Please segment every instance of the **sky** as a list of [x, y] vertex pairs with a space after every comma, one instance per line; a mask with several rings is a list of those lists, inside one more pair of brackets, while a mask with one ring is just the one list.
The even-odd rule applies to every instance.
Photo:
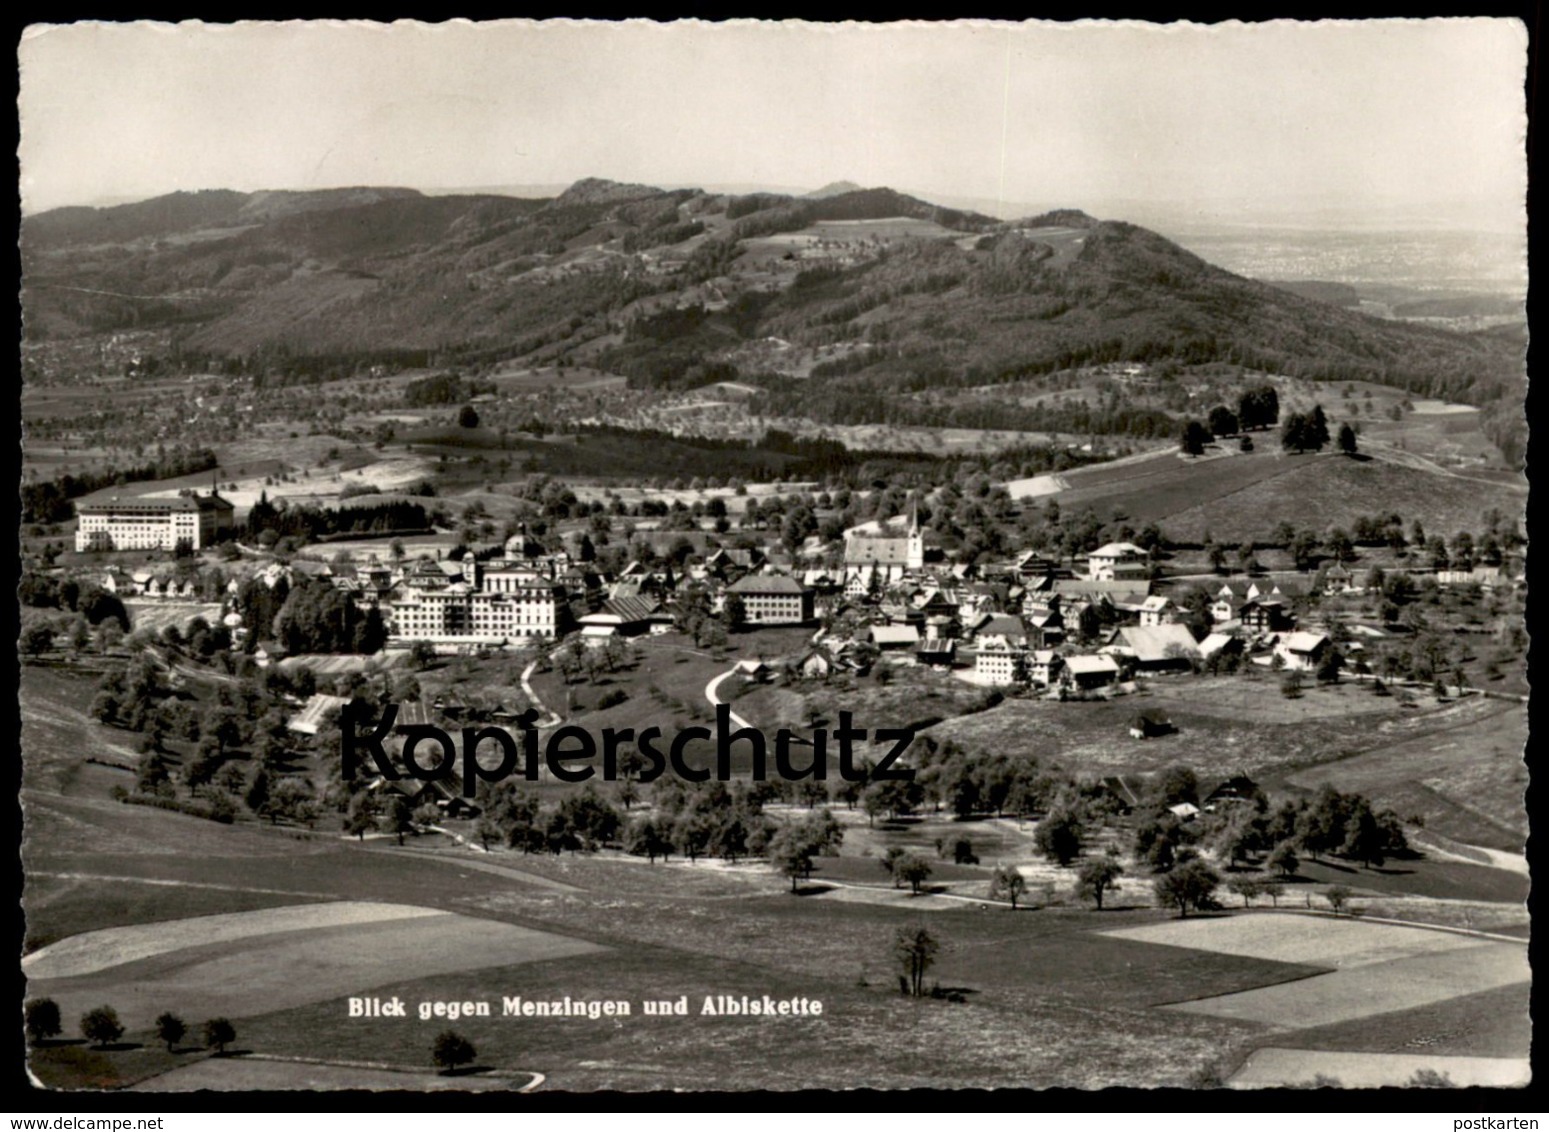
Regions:
[[439, 24], [339, 22], [36, 25], [20, 42], [21, 195], [26, 213], [69, 204], [101, 204], [199, 188], [298, 189], [368, 184], [428, 189], [565, 184], [589, 175], [659, 185], [758, 185], [813, 188], [841, 179], [983, 204], [1087, 207], [1118, 201], [1170, 204], [1223, 215], [1304, 208], [1452, 210], [1509, 227], [1524, 222], [1527, 30], [1514, 19], [1450, 19], [1218, 25], [943, 23], [926, 24], [455, 22]]

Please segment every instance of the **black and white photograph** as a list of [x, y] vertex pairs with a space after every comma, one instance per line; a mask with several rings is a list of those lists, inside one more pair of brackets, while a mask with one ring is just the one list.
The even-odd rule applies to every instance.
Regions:
[[1511, 1100], [1530, 1083], [1527, 539], [1528, 25], [1500, 16], [1235, 22], [654, 20], [84, 22], [31, 25], [19, 34], [19, 689], [22, 906], [17, 1012], [29, 1082], [66, 1104], [152, 1111], [167, 1095], [371, 1091], [454, 1095], [1017, 1089], [1166, 1089], [1343, 1097], [1394, 1086], [1443, 1110], [1481, 1086]]

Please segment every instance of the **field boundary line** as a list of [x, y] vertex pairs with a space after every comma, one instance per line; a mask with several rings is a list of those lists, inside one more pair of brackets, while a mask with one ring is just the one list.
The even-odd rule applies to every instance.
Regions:
[[[254, 1052], [227, 1058], [232, 1061], [260, 1061], [284, 1064], [297, 1064], [350, 1069], [365, 1069], [424, 1077], [430, 1071], [422, 1067], [388, 1063]], [[484, 1077], [488, 1080], [510, 1075], [530, 1077], [527, 1085], [507, 1091], [526, 1092], [534, 1090], [547, 1079], [544, 1074], [529, 1070], [498, 1070]], [[151, 1080], [170, 1074], [183, 1066], [179, 1066], [145, 1080]], [[212, 1060], [213, 1054], [199, 1060]]]
[[1526, 946], [1528, 941], [1522, 938], [1482, 930], [1381, 916], [1338, 914], [1323, 909], [1297, 909], [1253, 908], [1236, 910], [1240, 913], [1302, 916], [1409, 927], [1459, 935], [1491, 941], [1516, 944]]
[[30, 870], [28, 876], [56, 879], [137, 883], [170, 887], [185, 887], [209, 889], [230, 892], [243, 892], [313, 898], [331, 901], [349, 899], [336, 893], [241, 886], [164, 878], [153, 878], [44, 870]]

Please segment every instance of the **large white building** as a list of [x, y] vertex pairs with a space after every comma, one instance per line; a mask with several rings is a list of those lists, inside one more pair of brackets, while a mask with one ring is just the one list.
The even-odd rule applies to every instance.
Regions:
[[553, 639], [560, 635], [565, 606], [563, 586], [544, 577], [525, 565], [497, 565], [485, 571], [469, 556], [464, 560], [461, 575], [450, 577], [440, 571], [406, 576], [388, 605], [390, 637], [397, 640], [496, 645], [534, 639]]
[[180, 541], [193, 551], [209, 546], [234, 531], [234, 506], [213, 491], [209, 495], [176, 497], [167, 499], [149, 498], [114, 499], [106, 503], [78, 505], [76, 551], [177, 550]]

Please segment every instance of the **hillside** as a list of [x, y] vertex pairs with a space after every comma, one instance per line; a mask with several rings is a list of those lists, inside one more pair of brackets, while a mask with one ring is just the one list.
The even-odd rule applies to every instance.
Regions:
[[[644, 387], [747, 378], [765, 387], [768, 411], [832, 421], [1129, 432], [1173, 429], [1166, 415], [1120, 423], [1045, 408], [1012, 425], [999, 398], [964, 398], [961, 391], [1032, 380], [1077, 367], [1124, 361], [1177, 367], [1220, 364], [1323, 380], [1379, 382], [1426, 396], [1484, 405], [1521, 394], [1521, 348], [1509, 339], [1378, 319], [1223, 271], [1149, 230], [1067, 209], [1006, 223], [884, 189], [834, 185], [815, 198], [765, 193], [728, 196], [588, 179], [545, 201], [488, 195], [426, 196], [408, 189], [360, 188], [304, 193], [188, 192], [108, 209], [60, 209], [23, 221], [23, 307], [29, 344], [131, 330], [164, 329], [177, 364], [322, 374], [370, 361], [560, 361], [574, 351]], [[794, 383], [749, 367], [747, 344], [780, 340], [825, 356]]]

